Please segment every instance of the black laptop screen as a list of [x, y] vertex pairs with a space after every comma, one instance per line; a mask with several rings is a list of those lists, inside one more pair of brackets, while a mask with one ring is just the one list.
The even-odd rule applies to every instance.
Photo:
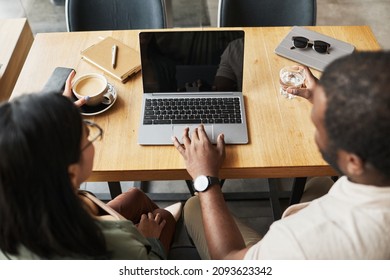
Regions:
[[242, 83], [244, 48], [244, 31], [236, 30], [233, 31], [227, 30], [221, 31], [173, 31], [159, 32], [151, 31], [141, 32], [139, 36], [140, 41], [141, 63], [144, 93], [189, 92], [230, 91], [242, 91]]

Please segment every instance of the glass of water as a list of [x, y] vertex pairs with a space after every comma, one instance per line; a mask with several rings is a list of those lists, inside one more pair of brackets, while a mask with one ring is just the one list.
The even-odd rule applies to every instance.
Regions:
[[291, 99], [295, 96], [286, 92], [287, 88], [290, 87], [301, 88], [305, 80], [305, 76], [303, 68], [296, 66], [286, 66], [286, 67], [281, 68], [279, 77], [280, 79], [280, 94], [285, 97], [289, 99]]

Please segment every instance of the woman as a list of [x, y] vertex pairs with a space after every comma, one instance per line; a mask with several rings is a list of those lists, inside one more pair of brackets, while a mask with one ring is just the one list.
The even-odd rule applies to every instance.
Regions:
[[[83, 121], [78, 109], [69, 99], [58, 93], [24, 95], [0, 106], [0, 259], [165, 259], [173, 236], [175, 225], [175, 218], [167, 211], [160, 209], [141, 192], [136, 190], [124, 194], [110, 203], [116, 210], [123, 211], [122, 216], [110, 207], [102, 206], [97, 199], [88, 194], [78, 194], [79, 185], [89, 177], [93, 166], [94, 148], [92, 142], [99, 138], [98, 133], [88, 135], [90, 131], [101, 131], [96, 124]], [[137, 227], [125, 217], [130, 216], [138, 225]]]

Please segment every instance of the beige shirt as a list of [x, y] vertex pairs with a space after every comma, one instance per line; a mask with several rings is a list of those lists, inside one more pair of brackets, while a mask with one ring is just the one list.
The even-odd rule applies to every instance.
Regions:
[[309, 203], [293, 205], [286, 210], [282, 219], [272, 224], [269, 230], [262, 240], [248, 250], [245, 259], [390, 259], [390, 187], [380, 187], [363, 185], [352, 183], [345, 177], [341, 177], [333, 186], [328, 194]]

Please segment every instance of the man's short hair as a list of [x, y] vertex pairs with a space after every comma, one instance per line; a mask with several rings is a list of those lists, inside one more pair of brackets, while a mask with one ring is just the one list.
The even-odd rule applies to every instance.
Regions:
[[363, 161], [372, 165], [386, 178], [390, 178], [390, 52], [382, 51], [378, 52], [358, 52], [337, 60], [329, 65], [325, 70], [320, 81], [327, 98], [327, 109], [325, 115], [325, 127], [327, 131], [329, 140], [336, 149], [341, 149], [358, 155]]

